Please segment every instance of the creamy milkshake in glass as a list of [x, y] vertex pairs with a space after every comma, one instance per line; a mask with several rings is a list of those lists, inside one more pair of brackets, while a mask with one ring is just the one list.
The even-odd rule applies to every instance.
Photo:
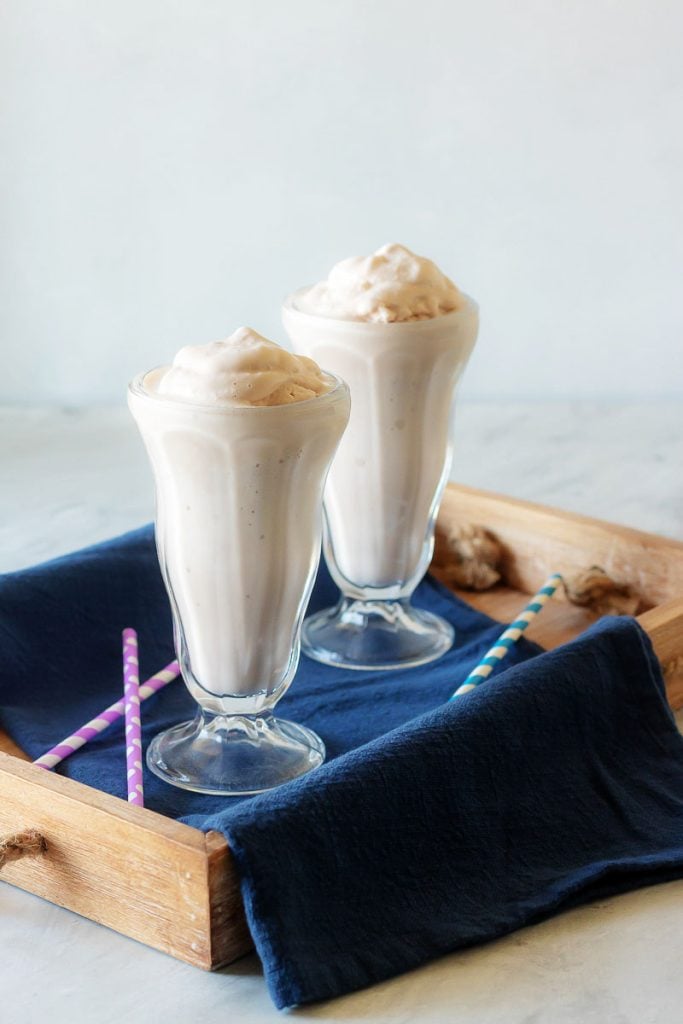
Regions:
[[309, 358], [295, 356], [243, 327], [226, 340], [181, 349], [172, 364], [138, 376], [129, 386], [129, 405], [147, 449], [156, 483], [156, 538], [160, 565], [172, 607], [176, 649], [185, 683], [199, 706], [196, 717], [155, 737], [146, 757], [150, 769], [171, 784], [197, 791], [233, 795], [263, 791], [304, 773], [324, 761], [324, 746], [318, 736], [302, 726], [274, 717], [272, 710], [290, 684], [298, 663], [300, 626], [319, 560], [323, 487], [329, 466], [349, 417], [349, 394], [344, 382], [324, 372]]
[[341, 593], [340, 603], [305, 620], [301, 644], [306, 654], [325, 663], [359, 669], [409, 667], [437, 659], [453, 644], [453, 628], [438, 616], [412, 607], [409, 599], [431, 560], [435, 519], [451, 462], [450, 425], [455, 388], [475, 345], [479, 310], [434, 264], [399, 245], [388, 245], [366, 258], [351, 258], [335, 266], [325, 282], [296, 292], [284, 302], [283, 321], [295, 351], [315, 359], [346, 380], [352, 397], [351, 421], [334, 460], [325, 491], [324, 555]]

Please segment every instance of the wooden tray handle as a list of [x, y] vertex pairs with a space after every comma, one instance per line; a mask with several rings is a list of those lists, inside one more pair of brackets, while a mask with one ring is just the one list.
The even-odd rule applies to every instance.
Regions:
[[28, 829], [21, 832], [0, 836], [0, 870], [6, 865], [24, 856], [36, 856], [44, 854], [47, 850], [47, 843], [43, 836], [35, 829]]

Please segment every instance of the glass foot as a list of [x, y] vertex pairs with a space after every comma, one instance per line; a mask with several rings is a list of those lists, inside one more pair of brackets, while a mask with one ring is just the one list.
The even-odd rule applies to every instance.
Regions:
[[268, 790], [298, 777], [319, 766], [325, 760], [325, 748], [321, 739], [311, 730], [292, 722], [276, 718], [269, 713], [258, 716], [232, 716], [214, 715], [200, 711], [195, 719], [178, 725], [157, 735], [147, 750], [147, 764], [151, 771], [166, 782], [183, 789], [210, 794], [233, 796], [254, 794]]
[[450, 649], [454, 641], [454, 631], [451, 625], [441, 618], [429, 612], [413, 608], [407, 600], [387, 601], [368, 601], [343, 598], [336, 607], [320, 611], [304, 621], [302, 632], [302, 650], [307, 656], [325, 664], [360, 670], [382, 670], [414, 667], [437, 659]]

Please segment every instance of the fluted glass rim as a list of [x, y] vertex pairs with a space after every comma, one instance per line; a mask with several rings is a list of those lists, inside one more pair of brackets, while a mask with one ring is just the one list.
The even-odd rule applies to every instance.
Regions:
[[413, 331], [418, 327], [424, 330], [430, 325], [443, 327], [460, 320], [466, 315], [479, 315], [479, 304], [465, 292], [459, 291], [464, 301], [462, 305], [455, 310], [432, 317], [416, 320], [385, 322], [335, 317], [302, 309], [296, 303], [297, 298], [310, 290], [314, 285], [307, 285], [295, 290], [285, 297], [281, 306], [285, 313], [329, 325], [337, 325], [366, 331], [391, 330], [397, 333], [401, 331]]
[[169, 367], [162, 364], [137, 374], [129, 383], [127, 389], [130, 396], [167, 407], [174, 405], [181, 405], [185, 408], [221, 415], [239, 415], [252, 414], [257, 415], [272, 414], [276, 411], [286, 415], [296, 415], [296, 410], [309, 409], [315, 404], [319, 406], [323, 403], [333, 404], [349, 397], [349, 387], [343, 379], [335, 374], [322, 370], [323, 376], [334, 384], [327, 392], [300, 401], [267, 406], [233, 403], [199, 402], [171, 395], [162, 395], [151, 392], [146, 388], [144, 382], [150, 375]]

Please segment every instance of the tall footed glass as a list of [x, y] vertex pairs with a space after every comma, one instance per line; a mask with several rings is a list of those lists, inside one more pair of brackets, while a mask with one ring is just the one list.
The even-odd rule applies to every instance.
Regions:
[[479, 311], [474, 301], [463, 295], [463, 305], [456, 311], [426, 320], [391, 323], [340, 320], [308, 313], [297, 308], [297, 298], [305, 289], [286, 300], [282, 317], [295, 351], [315, 359], [345, 378], [353, 397], [350, 423], [331, 468], [325, 492], [324, 551], [328, 567], [342, 594], [338, 605], [305, 619], [302, 635], [303, 652], [320, 662], [358, 669], [407, 668], [437, 659], [451, 647], [454, 639], [452, 627], [439, 616], [412, 607], [410, 597], [431, 561], [435, 520], [451, 460], [450, 426], [455, 390], [476, 341]]
[[273, 709], [290, 685], [299, 660], [301, 623], [319, 560], [322, 498], [326, 474], [349, 416], [349, 391], [342, 381], [330, 377], [331, 390], [308, 400], [273, 406], [202, 405], [154, 394], [154, 371], [136, 378], [129, 387], [129, 405], [144, 440], [156, 481], [156, 536], [159, 559], [173, 614], [176, 649], [184, 682], [199, 706], [195, 717], [156, 736], [147, 752], [147, 764], [153, 772], [171, 784], [194, 791], [232, 795], [262, 792], [302, 774], [324, 761], [324, 744], [310, 729], [274, 716]]

